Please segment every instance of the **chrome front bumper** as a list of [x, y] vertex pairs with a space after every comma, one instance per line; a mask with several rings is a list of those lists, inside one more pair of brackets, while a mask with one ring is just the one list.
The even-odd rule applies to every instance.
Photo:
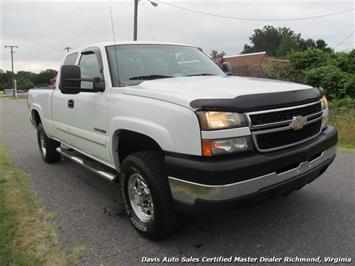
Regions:
[[224, 185], [209, 185], [198, 183], [188, 181], [169, 176], [169, 182], [173, 198], [177, 201], [190, 205], [193, 205], [198, 199], [215, 202], [233, 199], [255, 193], [269, 186], [273, 186], [311, 171], [327, 161], [331, 162], [336, 154], [336, 150], [335, 146], [322, 152], [319, 157], [316, 158], [311, 161], [307, 161], [300, 163], [298, 167], [279, 173], [274, 172], [243, 181]]

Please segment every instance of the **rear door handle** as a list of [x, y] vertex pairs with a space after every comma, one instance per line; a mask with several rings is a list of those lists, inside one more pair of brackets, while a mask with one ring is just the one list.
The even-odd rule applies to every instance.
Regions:
[[68, 101], [68, 107], [70, 108], [74, 108], [74, 101], [75, 100], [71, 99], [69, 100]]

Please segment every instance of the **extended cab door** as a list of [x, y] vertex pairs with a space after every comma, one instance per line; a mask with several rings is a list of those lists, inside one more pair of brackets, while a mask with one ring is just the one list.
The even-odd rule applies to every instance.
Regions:
[[[57, 85], [52, 97], [52, 104], [53, 124], [55, 135], [55, 137], [64, 143], [70, 145], [69, 122], [70, 117], [74, 111], [68, 107], [68, 105], [73, 96], [70, 94], [63, 94], [59, 89], [60, 86], [59, 81], [59, 77], [57, 77]], [[64, 61], [63, 65], [72, 65], [76, 63], [80, 53], [76, 52], [67, 55]]]
[[[72, 95], [71, 98], [70, 117], [68, 117], [69, 130], [70, 134], [70, 144], [75, 148], [108, 163], [112, 163], [108, 147], [108, 105], [107, 101], [108, 93], [108, 88], [105, 88], [105, 91], [101, 92], [82, 92]], [[105, 81], [103, 70], [102, 56], [99, 48], [94, 47], [85, 49], [81, 52], [78, 64], [81, 70], [81, 77], [89, 79], [100, 78], [100, 80]], [[93, 89], [93, 82], [81, 81], [81, 87], [87, 89]]]

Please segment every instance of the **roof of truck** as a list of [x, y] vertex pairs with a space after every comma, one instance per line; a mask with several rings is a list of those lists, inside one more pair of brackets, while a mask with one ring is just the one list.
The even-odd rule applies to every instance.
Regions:
[[[193, 47], [193, 45], [184, 44], [180, 43], [167, 42], [149, 41], [118, 41], [114, 42], [112, 41], [110, 42], [103, 42], [86, 45], [75, 50], [82, 50], [88, 47], [94, 47], [92, 46], [99, 47], [103, 47], [115, 45], [135, 45], [146, 44], [165, 45], [174, 45], [185, 46], [189, 46]], [[70, 52], [74, 52], [74, 50], [73, 51]]]

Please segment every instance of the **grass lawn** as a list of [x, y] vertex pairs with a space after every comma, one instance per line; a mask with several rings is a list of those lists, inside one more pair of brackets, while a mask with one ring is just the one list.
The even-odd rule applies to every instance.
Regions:
[[27, 94], [18, 94], [17, 97], [14, 98], [11, 93], [10, 95], [8, 94], [6, 94], [0, 93], [0, 98], [16, 99], [27, 99]]
[[335, 126], [338, 130], [338, 136], [339, 140], [338, 143], [338, 148], [345, 150], [350, 150], [355, 151], [355, 109], [351, 108], [348, 108], [344, 109], [330, 109], [330, 123]]
[[51, 222], [55, 215], [43, 211], [40, 204], [36, 198], [29, 190], [29, 182], [27, 176], [13, 165], [10, 161], [6, 153], [4, 146], [0, 143], [0, 265], [31, 265], [35, 266], [40, 265], [73, 265], [82, 255], [84, 251], [82, 247], [76, 248], [71, 255], [64, 254], [57, 244], [56, 237]]

